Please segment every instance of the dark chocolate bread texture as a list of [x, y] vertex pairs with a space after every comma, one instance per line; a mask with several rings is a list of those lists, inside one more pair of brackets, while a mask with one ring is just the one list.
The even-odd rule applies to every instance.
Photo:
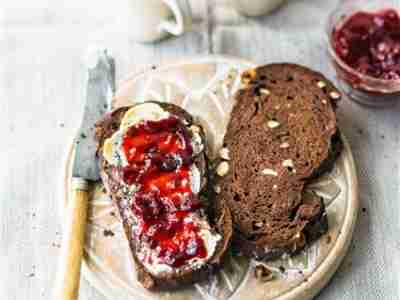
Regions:
[[224, 140], [224, 146], [229, 153], [229, 171], [223, 176], [216, 176], [219, 194], [218, 199], [228, 205], [231, 211], [234, 227], [234, 244], [243, 254], [261, 259], [273, 259], [285, 253], [294, 254], [327, 231], [328, 227], [327, 217], [322, 199], [312, 192], [305, 192], [305, 186], [310, 180], [331, 169], [342, 148], [342, 143], [337, 129], [335, 107], [341, 96], [337, 89], [321, 74], [304, 67], [292, 64], [271, 64], [247, 71], [241, 76], [245, 87], [237, 92], [235, 104]]
[[[175, 288], [188, 284], [206, 279], [209, 275], [217, 269], [221, 262], [225, 253], [229, 246], [232, 234], [232, 221], [230, 212], [225, 203], [215, 201], [214, 193], [211, 187], [209, 179], [208, 159], [204, 150], [193, 158], [195, 165], [200, 169], [201, 177], [201, 190], [198, 197], [205, 199], [201, 213], [204, 214], [210, 226], [212, 231], [218, 233], [221, 237], [212, 256], [208, 259], [206, 263], [200, 267], [192, 268], [187, 268], [184, 266], [174, 270], [154, 275], [145, 266], [138, 257], [137, 254], [142, 245], [135, 239], [132, 225], [132, 221], [126, 211], [131, 209], [123, 203], [124, 196], [123, 189], [124, 189], [115, 166], [109, 164], [104, 158], [102, 154], [104, 141], [115, 133], [119, 128], [122, 119], [124, 115], [132, 106], [119, 108], [108, 114], [100, 121], [96, 124], [96, 129], [98, 144], [98, 154], [101, 166], [101, 178], [108, 193], [111, 197], [114, 204], [118, 208], [123, 224], [126, 236], [129, 242], [130, 248], [134, 259], [139, 282], [147, 289], [156, 289]], [[188, 113], [179, 107], [172, 104], [168, 104], [153, 102], [157, 104], [172, 115], [182, 120], [185, 125], [189, 127], [193, 125], [193, 119]], [[201, 131], [202, 143], [206, 144], [204, 135], [201, 126], [196, 125]]]

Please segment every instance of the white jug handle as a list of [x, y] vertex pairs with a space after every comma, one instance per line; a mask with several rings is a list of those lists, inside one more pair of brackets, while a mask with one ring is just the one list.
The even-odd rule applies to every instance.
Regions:
[[171, 34], [176, 36], [180, 35], [191, 25], [192, 21], [191, 9], [187, 0], [161, 0], [170, 8], [174, 15], [175, 21], [168, 20], [161, 23], [159, 28], [161, 31], [165, 31]]

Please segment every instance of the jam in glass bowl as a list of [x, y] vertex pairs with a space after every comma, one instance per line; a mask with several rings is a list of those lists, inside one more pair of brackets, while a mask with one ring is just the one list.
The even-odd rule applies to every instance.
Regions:
[[329, 55], [337, 74], [341, 87], [350, 98], [360, 103], [375, 106], [380, 106], [400, 100], [400, 10], [397, 1], [383, 0], [348, 0], [342, 2], [330, 16], [326, 28]]

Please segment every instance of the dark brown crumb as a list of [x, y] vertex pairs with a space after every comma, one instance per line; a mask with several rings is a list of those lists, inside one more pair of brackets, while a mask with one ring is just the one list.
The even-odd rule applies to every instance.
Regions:
[[82, 139], [85, 139], [87, 136], [83, 133], [80, 134], [80, 135]]
[[285, 273], [285, 268], [283, 266], [279, 266], [279, 270], [283, 273]]
[[239, 248], [237, 246], [236, 248], [234, 244], [230, 249], [230, 253], [233, 257], [238, 256], [242, 256], [242, 253], [241, 253]]
[[157, 68], [157, 66], [153, 65], [152, 65], [151, 69], [154, 70], [158, 69]]
[[331, 236], [329, 235], [327, 235], [326, 242], [328, 244], [330, 244], [332, 240]]
[[364, 206], [362, 209], [362, 213], [363, 211], [365, 213], [367, 210]]
[[269, 268], [262, 264], [260, 264], [255, 267], [255, 277], [261, 282], [266, 282], [271, 280], [274, 278], [273, 273]]
[[106, 229], [104, 229], [103, 234], [105, 237], [113, 237], [115, 235], [113, 231]]
[[54, 242], [53, 241], [52, 246], [56, 248], [61, 248], [61, 244], [58, 244]]
[[114, 217], [116, 216], [115, 212], [111, 211], [113, 212], [110, 212], [110, 215]]
[[59, 126], [62, 128], [64, 128], [65, 124], [64, 123], [60, 123]]
[[301, 275], [303, 275], [303, 271], [302, 270], [298, 270], [298, 273]]
[[358, 132], [361, 136], [363, 134], [363, 130], [362, 129], [358, 129]]

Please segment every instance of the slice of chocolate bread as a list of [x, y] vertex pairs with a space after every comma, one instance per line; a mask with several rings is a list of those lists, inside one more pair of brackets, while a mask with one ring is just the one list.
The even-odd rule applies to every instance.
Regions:
[[146, 289], [174, 288], [204, 279], [219, 265], [230, 243], [232, 232], [232, 222], [230, 212], [225, 203], [214, 201], [213, 192], [210, 186], [208, 160], [205, 153], [206, 141], [201, 127], [193, 123], [192, 116], [176, 105], [153, 102], [119, 108], [106, 115], [96, 126], [96, 135], [99, 143], [98, 154], [100, 161], [102, 181], [114, 204], [118, 209], [136, 266], [138, 280]]
[[311, 193], [305, 193], [304, 187], [310, 179], [331, 168], [340, 151], [342, 146], [336, 126], [335, 106], [341, 96], [337, 89], [321, 74], [304, 67], [292, 64], [271, 64], [247, 71], [241, 76], [245, 87], [236, 93], [236, 101], [224, 140], [225, 160], [229, 157], [229, 171], [217, 176], [217, 189], [220, 199], [230, 207], [236, 232], [234, 242], [243, 253], [260, 258], [272, 258], [285, 253], [295, 253], [327, 230], [327, 219], [322, 199]]

